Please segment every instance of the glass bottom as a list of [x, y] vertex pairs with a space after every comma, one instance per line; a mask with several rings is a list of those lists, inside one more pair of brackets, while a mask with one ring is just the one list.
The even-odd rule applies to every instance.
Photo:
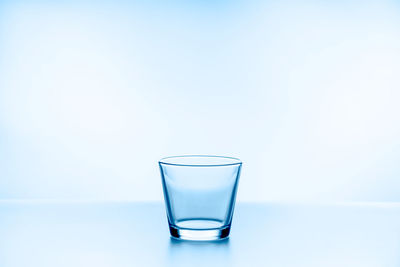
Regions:
[[222, 226], [220, 222], [213, 220], [184, 220], [177, 223], [177, 225], [170, 225], [170, 230], [171, 236], [175, 238], [184, 240], [201, 241], [205, 241], [218, 240], [223, 239], [228, 237], [230, 232], [230, 225], [226, 226]]

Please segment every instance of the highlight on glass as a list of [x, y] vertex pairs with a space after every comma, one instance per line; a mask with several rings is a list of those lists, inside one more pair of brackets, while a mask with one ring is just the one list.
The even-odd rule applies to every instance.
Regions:
[[163, 158], [159, 161], [167, 215], [171, 236], [175, 238], [187, 240], [217, 240], [225, 238], [229, 236], [242, 163], [239, 159], [230, 157], [198, 155], [191, 155], [189, 156], [176, 156]]

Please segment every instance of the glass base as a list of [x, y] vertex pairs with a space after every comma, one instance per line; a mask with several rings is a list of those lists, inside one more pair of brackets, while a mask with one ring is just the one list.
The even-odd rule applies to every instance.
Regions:
[[170, 232], [172, 237], [183, 240], [200, 241], [205, 241], [220, 240], [228, 237], [230, 232], [230, 226], [227, 226], [215, 229], [197, 229], [181, 228], [176, 226], [170, 225]]

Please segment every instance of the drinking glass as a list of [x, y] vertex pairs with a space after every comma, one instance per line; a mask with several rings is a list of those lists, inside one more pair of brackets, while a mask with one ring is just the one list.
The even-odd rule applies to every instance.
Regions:
[[238, 184], [242, 163], [239, 159], [230, 157], [198, 155], [192, 155], [188, 156], [176, 156], [163, 158], [159, 162], [167, 214], [171, 236], [175, 238], [189, 240], [216, 240], [225, 238], [229, 236]]

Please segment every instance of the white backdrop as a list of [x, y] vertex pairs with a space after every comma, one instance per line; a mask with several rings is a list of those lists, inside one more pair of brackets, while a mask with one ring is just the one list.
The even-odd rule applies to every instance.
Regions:
[[395, 1], [140, 1], [80, 2], [34, 1], [1, 1], [0, 6], [0, 198], [51, 198], [154, 201], [163, 199], [157, 160], [163, 156], [189, 154], [213, 154], [240, 157], [244, 164], [238, 195], [238, 201], [400, 201], [400, 74], [400, 3]]

